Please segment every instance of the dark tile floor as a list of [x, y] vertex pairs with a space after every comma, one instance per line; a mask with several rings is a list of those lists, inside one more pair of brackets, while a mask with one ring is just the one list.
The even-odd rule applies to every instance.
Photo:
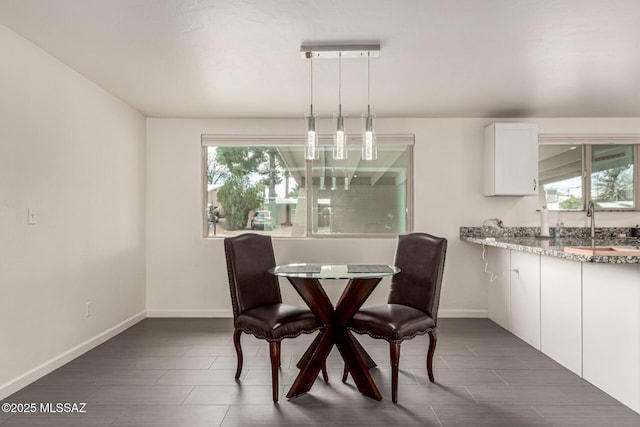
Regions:
[[[245, 361], [241, 382], [233, 380], [236, 361], [232, 341], [232, 325], [230, 319], [147, 319], [4, 400], [11, 403], [36, 403], [39, 414], [0, 414], [0, 427], [42, 425], [65, 426], [190, 426], [339, 425], [528, 426], [569, 425], [592, 426], [640, 426], [640, 416], [487, 319], [440, 319], [438, 346], [434, 363], [436, 383], [429, 383], [424, 365], [428, 337], [419, 337], [403, 343], [400, 362], [399, 404], [391, 403], [388, 345], [365, 336], [357, 337], [380, 366], [371, 371], [384, 397], [381, 403], [362, 396], [355, 388], [351, 379], [345, 384], [341, 383], [342, 361], [334, 350], [328, 361], [330, 381], [327, 385], [320, 378], [308, 394], [290, 400], [281, 397], [279, 404], [272, 403], [268, 347], [264, 342], [243, 334]], [[280, 395], [284, 397], [297, 372], [294, 364], [310, 343], [313, 335], [283, 341]], [[86, 403], [85, 413], [40, 413], [40, 403]]]

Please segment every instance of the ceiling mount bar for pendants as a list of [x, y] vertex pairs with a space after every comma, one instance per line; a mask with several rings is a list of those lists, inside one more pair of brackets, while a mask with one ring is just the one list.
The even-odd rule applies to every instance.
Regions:
[[357, 58], [378, 57], [380, 50], [380, 43], [368, 43], [366, 44], [302, 44], [300, 48], [300, 53], [302, 58], [311, 59], [311, 58], [324, 59], [335, 59], [340, 57], [345, 58]]

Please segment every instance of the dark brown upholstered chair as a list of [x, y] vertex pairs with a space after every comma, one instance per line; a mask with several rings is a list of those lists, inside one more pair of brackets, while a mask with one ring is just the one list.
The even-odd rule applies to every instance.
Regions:
[[[309, 310], [282, 303], [278, 278], [268, 273], [269, 269], [275, 266], [275, 258], [270, 236], [261, 235], [253, 233], [248, 233], [224, 239], [224, 243], [234, 317], [234, 343], [237, 355], [237, 368], [235, 378], [239, 379], [242, 370], [243, 360], [240, 338], [242, 331], [269, 342], [272, 374], [273, 401], [278, 402], [278, 369], [280, 365], [280, 344], [283, 339], [295, 337], [303, 333], [311, 333], [324, 327], [318, 318]], [[327, 380], [326, 369], [323, 369], [323, 377]]]
[[[430, 381], [434, 382], [432, 362], [437, 340], [436, 331], [438, 310], [447, 243], [446, 239], [422, 233], [399, 235], [394, 264], [402, 271], [393, 276], [387, 305], [365, 308], [356, 313], [347, 327], [360, 335], [365, 333], [375, 338], [384, 339], [390, 343], [390, 353], [392, 373], [392, 400], [396, 404], [398, 391], [398, 373], [401, 342], [419, 335], [429, 333], [430, 341], [427, 358], [427, 368]], [[347, 378], [348, 372], [345, 365], [343, 381]]]

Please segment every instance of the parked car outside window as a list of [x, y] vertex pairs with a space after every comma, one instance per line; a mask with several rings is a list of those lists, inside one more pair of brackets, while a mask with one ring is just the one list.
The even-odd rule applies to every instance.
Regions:
[[266, 210], [260, 210], [255, 212], [251, 220], [251, 230], [273, 230], [274, 226], [272, 217], [270, 211]]

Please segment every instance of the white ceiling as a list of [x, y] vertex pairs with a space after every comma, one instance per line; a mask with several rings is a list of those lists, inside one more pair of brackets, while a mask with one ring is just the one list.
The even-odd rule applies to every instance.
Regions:
[[[0, 0], [0, 22], [150, 117], [300, 117], [309, 109], [310, 61], [300, 58], [300, 44], [311, 42], [380, 42], [380, 57], [371, 60], [371, 109], [380, 117], [617, 117], [640, 116], [640, 1], [636, 0], [251, 0]], [[342, 105], [347, 115], [358, 116], [367, 109], [367, 60], [344, 59], [342, 69]], [[338, 109], [338, 60], [314, 60], [314, 110], [327, 118]]]

